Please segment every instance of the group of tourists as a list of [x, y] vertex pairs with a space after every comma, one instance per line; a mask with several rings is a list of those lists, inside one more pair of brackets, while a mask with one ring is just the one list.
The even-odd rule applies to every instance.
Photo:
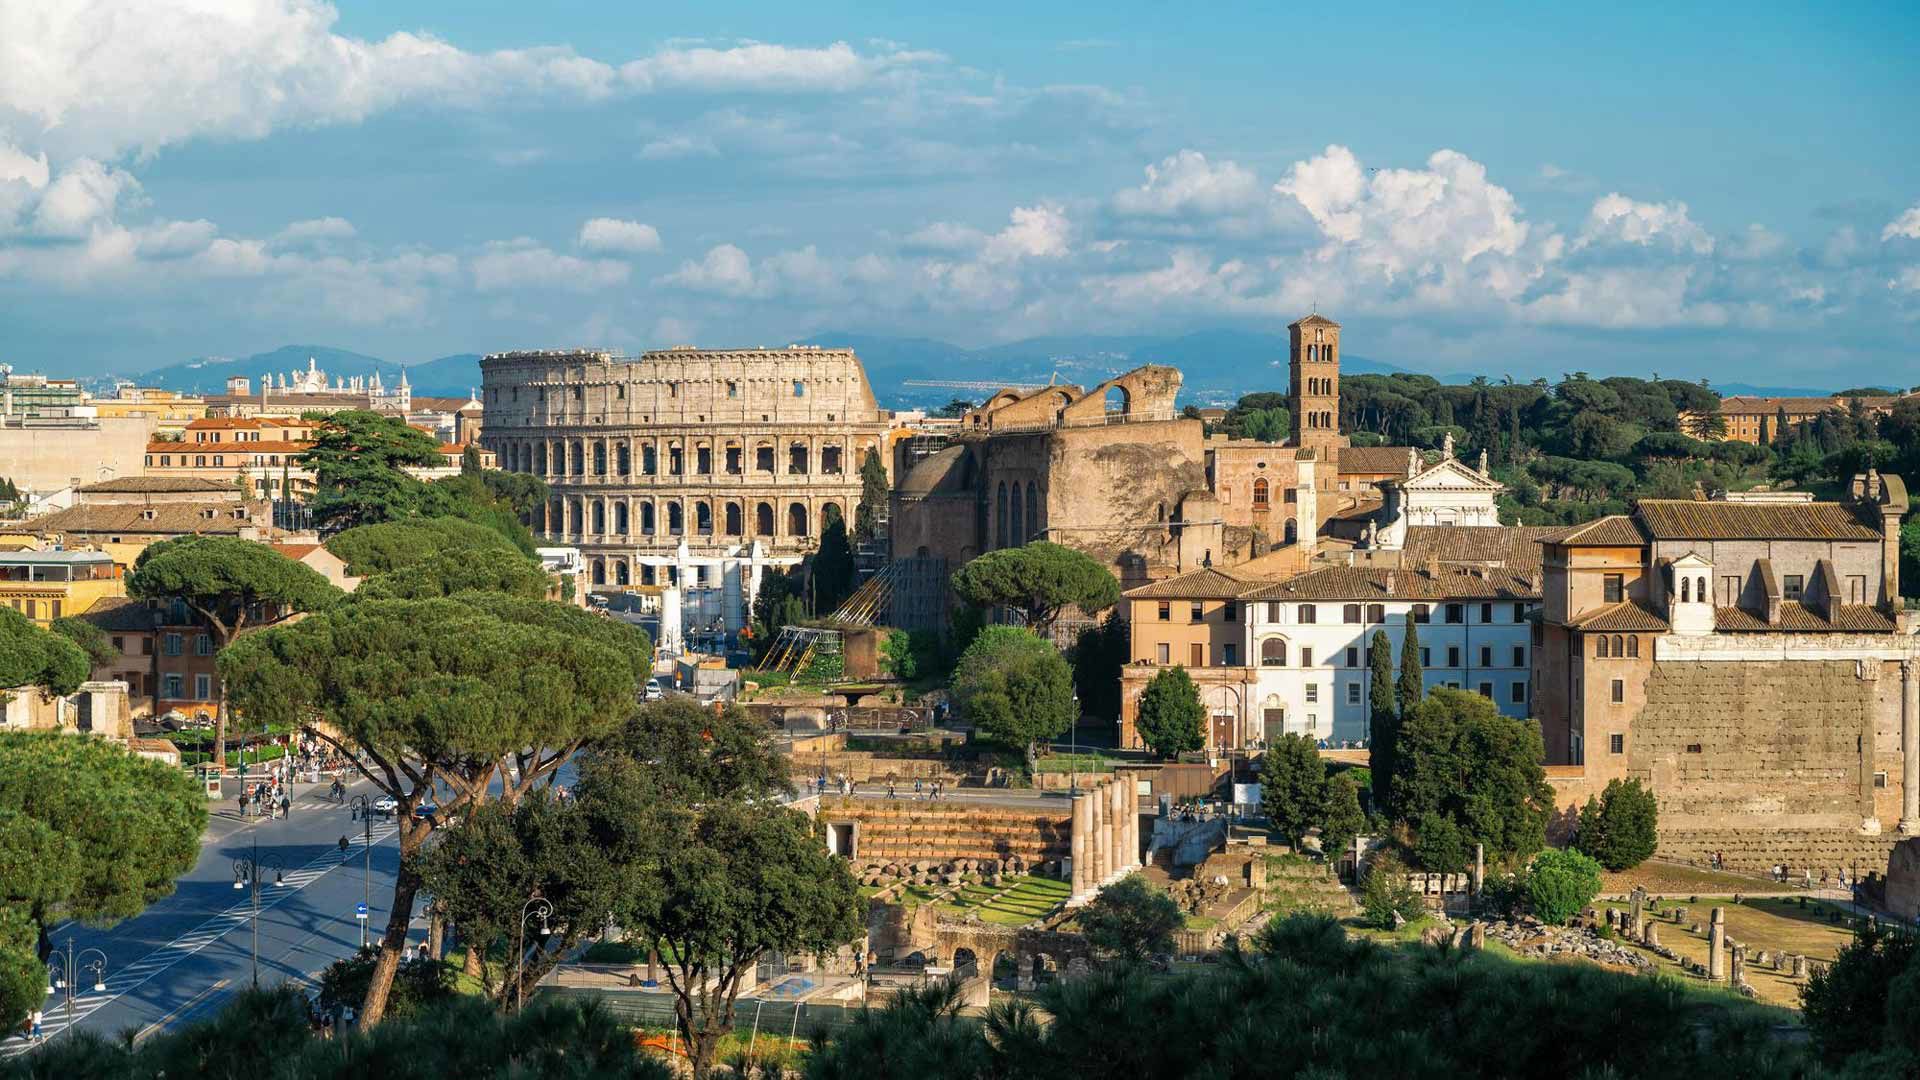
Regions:
[[254, 816], [287, 818], [290, 814], [291, 805], [290, 790], [284, 781], [270, 777], [253, 784], [244, 785], [237, 799], [239, 812], [242, 817]]

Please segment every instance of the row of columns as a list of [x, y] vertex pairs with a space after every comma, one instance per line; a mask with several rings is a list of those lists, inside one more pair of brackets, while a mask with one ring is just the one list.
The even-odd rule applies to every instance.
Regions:
[[[712, 500], [696, 497], [678, 498], [555, 496], [532, 523], [536, 531], [550, 537], [592, 538], [607, 542], [625, 538], [629, 542], [656, 537], [709, 537], [808, 538], [825, 529], [829, 508], [845, 517], [846, 512], [838, 498], [782, 498], [776, 501], [727, 498]], [[681, 507], [680, 528], [672, 528], [669, 505]], [[707, 528], [700, 528], [698, 506], [705, 505], [709, 512]], [[616, 506], [627, 507], [626, 527], [620, 529]], [[597, 505], [603, 516], [603, 528], [594, 528], [593, 513]], [[652, 507], [654, 514], [651, 529], [646, 524], [643, 507]], [[739, 510], [737, 525], [726, 518], [729, 506]]]
[[[783, 436], [757, 439], [654, 438], [650, 439], [563, 438], [534, 440], [501, 438], [485, 440], [506, 471], [536, 473], [550, 480], [570, 476], [661, 476], [788, 475], [856, 476], [866, 452], [849, 439]], [[823, 472], [823, 453], [831, 448], [840, 451], [834, 472]], [[797, 471], [790, 470], [793, 447], [805, 448], [805, 469]], [[683, 452], [679, 473], [670, 472], [669, 451], [677, 448]], [[759, 468], [758, 450], [772, 449], [772, 470]], [[727, 450], [739, 450], [740, 458], [738, 472], [727, 470]], [[711, 451], [706, 471], [697, 471], [697, 450]], [[654, 451], [653, 470], [645, 469], [644, 450], [650, 446]], [[619, 451], [624, 447], [628, 450], [627, 470], [620, 471]], [[578, 466], [574, 469], [576, 449]]]
[[1071, 902], [1085, 901], [1100, 888], [1139, 866], [1139, 801], [1136, 783], [1129, 777], [1105, 780], [1073, 799], [1071, 838]]
[[1920, 662], [1910, 659], [1902, 662], [1902, 807], [1898, 829], [1901, 834], [1912, 835], [1920, 832]]

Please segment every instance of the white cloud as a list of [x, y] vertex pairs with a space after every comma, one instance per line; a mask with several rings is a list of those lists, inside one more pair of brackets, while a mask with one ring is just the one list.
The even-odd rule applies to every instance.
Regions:
[[1054, 203], [1028, 207], [1016, 207], [1011, 213], [1010, 225], [986, 241], [982, 256], [988, 262], [1015, 260], [1023, 258], [1058, 258], [1067, 254], [1070, 225], [1063, 209]]
[[1677, 251], [1688, 250], [1701, 255], [1712, 254], [1715, 242], [1706, 231], [1690, 219], [1687, 205], [1681, 202], [1659, 203], [1638, 202], [1616, 192], [1597, 199], [1590, 212], [1580, 243], [1615, 242], [1649, 246], [1657, 240]]
[[624, 284], [630, 276], [630, 266], [618, 260], [586, 259], [554, 252], [526, 238], [489, 244], [483, 252], [470, 261], [474, 287], [481, 292], [534, 288], [589, 292]]
[[1887, 284], [1888, 289], [1896, 291], [1913, 292], [1920, 293], [1920, 266], [1903, 267]]
[[711, 157], [719, 155], [719, 149], [711, 137], [678, 134], [648, 141], [637, 154], [642, 160], [673, 160], [694, 157]]
[[113, 221], [121, 201], [137, 199], [142, 187], [131, 174], [83, 157], [64, 170], [44, 188], [35, 215], [36, 230], [49, 236], [80, 237], [93, 227]]
[[635, 88], [739, 92], [833, 92], [857, 89], [885, 72], [940, 59], [936, 54], [892, 48], [882, 55], [861, 55], [844, 41], [821, 48], [794, 47], [748, 41], [729, 48], [698, 47], [670, 49], [624, 64], [619, 75]]
[[662, 245], [658, 232], [653, 226], [635, 221], [601, 217], [587, 220], [579, 231], [577, 244], [585, 250], [613, 253], [638, 254], [660, 251]]
[[313, 244], [354, 238], [357, 232], [354, 226], [346, 219], [334, 216], [296, 221], [289, 224], [277, 234], [276, 239], [284, 244], [293, 245]]
[[937, 222], [915, 231], [907, 236], [903, 246], [910, 250], [947, 253], [964, 253], [976, 251], [985, 245], [988, 238], [986, 233], [972, 227], [949, 222]]
[[48, 158], [44, 151], [31, 157], [5, 139], [0, 137], [0, 183], [18, 181], [33, 189], [43, 188], [49, 183], [50, 173]]
[[755, 285], [751, 260], [745, 251], [731, 244], [722, 244], [711, 248], [699, 262], [685, 261], [678, 270], [659, 279], [660, 283], [678, 286], [692, 291], [740, 297], [752, 293]]
[[215, 241], [219, 230], [211, 221], [202, 220], [165, 222], [141, 230], [137, 237], [137, 252], [140, 257], [155, 259], [178, 258], [203, 252]]
[[1145, 168], [1146, 180], [1140, 187], [1123, 190], [1113, 197], [1114, 211], [1124, 216], [1172, 217], [1190, 213], [1215, 216], [1244, 211], [1257, 203], [1261, 195], [1258, 181], [1252, 172], [1231, 161], [1209, 162], [1203, 153], [1191, 150], [1181, 151]]
[[1920, 203], [1904, 211], [1901, 215], [1885, 226], [1882, 233], [1883, 242], [1898, 237], [1910, 239], [1920, 239]]

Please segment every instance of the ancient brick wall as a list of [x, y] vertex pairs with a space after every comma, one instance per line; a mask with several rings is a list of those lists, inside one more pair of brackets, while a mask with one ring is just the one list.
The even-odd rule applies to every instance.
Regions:
[[1747, 826], [1758, 829], [1819, 828], [1858, 830], [1863, 819], [1872, 815], [1871, 770], [1879, 685], [1877, 665], [1827, 660], [1722, 662], [1663, 661], [1655, 665], [1646, 685], [1647, 702], [1628, 733], [1628, 775], [1650, 782], [1660, 799], [1663, 830]]
[[1065, 857], [1071, 852], [1071, 817], [1065, 812], [983, 806], [976, 803], [828, 798], [824, 800], [818, 817], [825, 822], [856, 823], [855, 859], [860, 862], [947, 862], [962, 859], [997, 859], [1019, 856], [1032, 865]]

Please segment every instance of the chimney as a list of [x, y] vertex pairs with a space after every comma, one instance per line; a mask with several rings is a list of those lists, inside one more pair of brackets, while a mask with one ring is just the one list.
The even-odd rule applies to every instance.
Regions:
[[1397, 577], [1395, 573], [1389, 572], [1385, 577], [1386, 593], [1391, 596], [1395, 594], [1397, 582]]

